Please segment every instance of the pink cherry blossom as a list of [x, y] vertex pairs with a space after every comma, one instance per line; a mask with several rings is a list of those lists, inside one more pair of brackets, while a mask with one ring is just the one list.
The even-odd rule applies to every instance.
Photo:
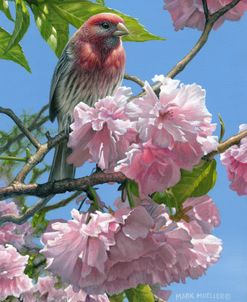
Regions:
[[[238, 193], [238, 195], [247, 195], [247, 136], [241, 140], [240, 145], [234, 145], [225, 151], [221, 156], [221, 160], [222, 164], [226, 167], [227, 171], [228, 177], [231, 182], [230, 188]], [[239, 126], [240, 132], [246, 130], [247, 130], [247, 124], [243, 124]]]
[[[1, 245], [6, 244], [10, 244], [14, 246], [18, 249], [22, 247], [25, 242], [25, 241], [30, 241], [31, 227], [29, 223], [25, 223], [21, 225], [17, 225], [13, 223], [6, 223], [0, 226], [0, 243]], [[17, 216], [19, 215], [19, 211], [17, 205], [13, 202], [0, 201], [0, 216], [7, 215], [13, 215]], [[29, 242], [28, 245], [32, 244]]]
[[66, 288], [65, 291], [67, 295], [67, 301], [70, 302], [110, 302], [107, 295], [106, 294], [100, 295], [89, 295], [85, 292], [82, 290], [80, 290], [77, 292], [74, 291], [72, 286], [70, 286]]
[[[201, 214], [201, 209], [197, 208], [198, 217], [193, 220], [194, 214], [189, 213], [193, 221], [199, 225], [199, 232], [192, 232], [189, 226], [190, 222], [186, 223], [181, 222], [177, 223], [171, 220], [165, 206], [154, 204], [150, 199], [133, 209], [122, 208], [111, 214], [97, 212], [93, 214], [80, 214], [77, 210], [72, 210], [74, 220], [63, 223], [55, 223], [48, 232], [44, 234], [43, 239], [45, 246], [43, 252], [48, 259], [48, 268], [53, 272], [60, 275], [63, 280], [71, 284], [77, 293], [81, 290], [90, 295], [99, 295], [120, 293], [128, 288], [133, 288], [140, 284], [149, 284], [153, 286], [166, 286], [173, 282], [185, 281], [186, 277], [197, 278], [202, 275], [211, 264], [218, 260], [221, 250], [221, 241], [200, 226], [199, 222], [204, 222], [213, 226], [208, 220], [208, 215]], [[205, 207], [212, 207], [212, 203], [203, 200]], [[196, 208], [200, 201], [194, 202]]]
[[168, 187], [175, 185], [180, 179], [180, 168], [175, 162], [173, 153], [168, 149], [162, 148], [158, 146], [153, 145], [150, 140], [146, 143], [140, 144], [132, 144], [128, 151], [126, 154], [126, 158], [120, 161], [119, 160], [119, 164], [115, 169], [115, 171], [120, 171], [126, 175], [129, 178], [134, 180], [138, 183], [140, 192], [145, 195], [147, 195], [157, 191], [164, 191]]
[[28, 276], [24, 274], [24, 270], [28, 260], [28, 256], [22, 256], [17, 252], [16, 248], [10, 245], [5, 245], [7, 246], [0, 245], [0, 296], [1, 302], [9, 296], [19, 297], [21, 293], [22, 293], [28, 290], [32, 287], [32, 283]]
[[[175, 262], [172, 266], [171, 270], [169, 266], [165, 269], [166, 275], [161, 278], [168, 283], [163, 282], [164, 285], [174, 282], [184, 281], [188, 276], [194, 279], [199, 277], [204, 273], [207, 268], [218, 260], [222, 248], [222, 244], [220, 239], [207, 232], [210, 230], [202, 227], [196, 228], [200, 232], [192, 231], [191, 222], [194, 227], [198, 222], [207, 224], [208, 222], [207, 215], [202, 215], [197, 219], [193, 218], [192, 213], [187, 212], [192, 220], [188, 223], [182, 220], [177, 223], [171, 220], [166, 208], [162, 205], [158, 205], [147, 200], [143, 203], [145, 207], [155, 221], [155, 227], [154, 227], [156, 238], [164, 242], [176, 251]], [[195, 205], [200, 203], [202, 197], [198, 200], [194, 199]], [[218, 213], [215, 211], [215, 220], [219, 221]], [[163, 268], [168, 264], [164, 261], [163, 265], [160, 263]], [[210, 198], [209, 206], [212, 207], [212, 202]], [[187, 200], [184, 205], [185, 205], [191, 200]], [[209, 199], [209, 197], [205, 197], [205, 199]]]
[[56, 277], [50, 276], [46, 276], [42, 277], [39, 277], [37, 283], [32, 285], [34, 286], [28, 291], [22, 294], [22, 298], [23, 302], [37, 302], [35, 301], [44, 302], [54, 302], [56, 301], [67, 302], [67, 296], [64, 290], [64, 286], [62, 285], [60, 281], [59, 283]]
[[107, 252], [114, 243], [114, 233], [118, 227], [116, 220], [111, 214], [106, 214], [99, 212], [92, 214], [80, 214], [78, 211], [74, 210], [71, 212], [73, 219], [65, 223], [57, 222], [51, 225], [51, 229], [42, 235], [42, 241], [46, 246], [42, 251], [49, 260], [48, 268], [54, 273], [62, 276], [64, 281], [70, 284], [79, 285], [83, 282], [84, 286], [91, 282], [91, 276], [94, 275], [94, 283], [98, 284], [104, 281], [105, 275], [105, 264], [107, 260]]
[[[186, 210], [186, 214], [190, 218], [190, 222], [186, 225], [193, 227], [190, 230], [190, 231], [198, 234], [200, 232], [209, 234], [212, 230], [212, 229], [220, 224], [220, 219], [219, 212], [215, 204], [211, 198], [207, 195], [202, 196], [194, 198], [190, 198], [186, 200], [183, 205], [185, 210]], [[193, 228], [194, 223], [198, 225], [198, 227], [195, 231]], [[201, 232], [200, 230], [201, 227]]]
[[128, 118], [125, 112], [126, 103], [128, 98], [131, 94], [131, 90], [124, 87], [119, 88], [114, 96], [109, 96], [99, 101], [95, 104], [95, 108], [90, 107], [84, 103], [79, 103], [74, 110], [74, 122], [71, 127], [73, 131], [70, 135], [68, 146], [72, 149], [72, 153], [68, 158], [68, 162], [77, 166], [81, 166], [86, 160], [96, 162], [101, 169], [109, 169], [113, 168], [118, 160], [124, 157], [125, 152], [131, 143], [135, 141], [136, 136], [136, 132]]
[[33, 285], [32, 289], [26, 292], [21, 295], [23, 302], [53, 302], [57, 301], [62, 302], [110, 302], [106, 294], [102, 295], [89, 295], [82, 290], [75, 291], [71, 285], [69, 286], [65, 284], [60, 281], [55, 277], [51, 275], [43, 277], [39, 277], [37, 283]]
[[155, 286], [151, 286], [152, 291], [154, 295], [163, 301], [168, 301], [169, 298], [172, 292], [169, 290], [167, 290], [161, 289], [161, 287], [157, 285], [153, 285]]
[[[203, 7], [202, 0], [164, 0], [165, 5], [165, 9], [167, 9], [171, 15], [175, 29], [175, 30], [179, 30], [185, 27], [198, 28], [196, 29], [203, 30], [205, 23], [205, 17]], [[225, 20], [229, 20], [234, 21], [239, 20], [243, 15], [247, 9], [247, 0], [241, 0], [235, 7], [231, 9], [220, 18], [214, 25], [214, 29], [217, 29]], [[207, 0], [209, 12], [213, 13], [217, 11], [231, 2], [233, 0]]]
[[151, 139], [153, 144], [172, 151], [178, 166], [185, 169], [192, 169], [193, 166], [198, 163], [202, 155], [216, 148], [217, 145], [216, 138], [211, 136], [215, 129], [215, 125], [211, 123], [212, 118], [205, 105], [205, 91], [200, 86], [195, 84], [189, 85], [180, 84], [179, 80], [174, 80], [160, 76], [155, 76], [154, 81], [160, 81], [162, 84], [160, 88], [160, 93], [158, 98], [146, 81], [145, 87], [146, 93], [144, 97], [134, 100], [128, 104], [127, 115], [136, 123], [136, 127], [141, 141], [145, 142]]

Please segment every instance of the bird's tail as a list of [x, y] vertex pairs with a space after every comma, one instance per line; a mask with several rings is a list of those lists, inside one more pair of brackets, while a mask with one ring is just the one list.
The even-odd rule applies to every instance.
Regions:
[[49, 181], [54, 180], [60, 180], [66, 178], [73, 178], [75, 174], [75, 170], [74, 166], [67, 163], [66, 160], [68, 156], [69, 156], [71, 151], [70, 150], [67, 146], [67, 140], [63, 142], [62, 142], [55, 148], [55, 152], [51, 168], [49, 179]]

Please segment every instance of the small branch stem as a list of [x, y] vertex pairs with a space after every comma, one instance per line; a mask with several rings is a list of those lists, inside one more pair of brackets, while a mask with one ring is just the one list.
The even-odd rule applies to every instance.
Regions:
[[[4, 146], [0, 147], [0, 154], [5, 152], [8, 151], [12, 144], [13, 144], [19, 141], [25, 137], [26, 136], [22, 133], [21, 133], [14, 138], [8, 141]], [[50, 119], [48, 118], [50, 117], [46, 116], [36, 123], [27, 128], [30, 132], [31, 131], [38, 129]]]
[[[199, 52], [206, 43], [208, 39], [210, 33], [216, 21], [221, 17], [227, 12], [234, 7], [241, 1], [239, 0], [234, 0], [230, 3], [222, 8], [211, 15], [210, 15], [207, 4], [206, 0], [204, 0], [203, 5], [205, 17], [206, 20], [204, 29], [199, 39], [195, 45], [186, 56], [173, 67], [166, 75], [166, 77], [174, 78], [176, 76], [182, 71], [185, 69], [185, 68], [191, 61]], [[153, 84], [152, 87], [155, 93], [159, 93], [160, 89], [161, 83], [158, 82]], [[142, 97], [145, 93], [146, 92], [142, 92], [136, 97]]]
[[130, 187], [130, 183], [127, 179], [126, 190], [127, 196], [130, 207], [130, 208], [134, 208], [135, 206], [135, 204], [132, 194]]
[[124, 77], [124, 79], [135, 82], [137, 84], [142, 88], [143, 88], [145, 84], [142, 80], [135, 76], [132, 76], [128, 74], [125, 74]]
[[0, 156], [0, 160], [10, 160], [14, 161], [27, 162], [27, 159], [26, 158], [22, 158], [11, 156]]
[[210, 33], [213, 26], [213, 23], [209, 22], [211, 23], [206, 23], [206, 25], [201, 36], [196, 44], [191, 50], [181, 61], [177, 63], [175, 67], [174, 67], [168, 72], [166, 76], [172, 78], [173, 78], [183, 70], [188, 64], [198, 53], [206, 43], [208, 39]]
[[70, 202], [81, 194], [81, 191], [79, 191], [72, 194], [72, 195], [65, 199], [64, 199], [57, 203], [47, 206], [42, 209], [42, 212], [46, 212], [45, 213], [50, 211], [56, 209], [63, 207], [69, 204]]
[[16, 124], [23, 133], [29, 140], [37, 149], [40, 147], [40, 143], [39, 142], [32, 134], [24, 125], [22, 122], [15, 114], [11, 109], [7, 108], [0, 107], [0, 113], [2, 113], [10, 117]]
[[218, 19], [231, 9], [235, 7], [241, 0], [233, 0], [233, 1], [223, 7], [211, 15], [210, 14], [211, 22], [215, 23]]
[[202, 0], [202, 1], [204, 12], [206, 23], [208, 22], [209, 16], [210, 15], [209, 12], [207, 1], [208, 0]]
[[26, 164], [22, 169], [17, 175], [14, 180], [13, 183], [23, 183], [23, 182], [28, 174], [37, 164], [41, 162], [47, 153], [54, 147], [61, 142], [61, 141], [66, 139], [67, 135], [65, 132], [61, 132], [53, 138], [48, 141], [47, 143], [40, 145], [36, 153], [29, 158]]
[[245, 131], [242, 131], [238, 134], [233, 136], [219, 144], [217, 150], [215, 151], [213, 151], [206, 155], [204, 158], [208, 159], [212, 159], [213, 158], [218, 154], [220, 154], [224, 152], [232, 146], [234, 145], [238, 145], [243, 138], [247, 136], [247, 130], [243, 130]]

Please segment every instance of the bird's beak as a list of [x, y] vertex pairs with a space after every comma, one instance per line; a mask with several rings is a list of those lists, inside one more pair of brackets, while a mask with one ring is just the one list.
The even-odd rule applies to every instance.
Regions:
[[121, 36], [128, 35], [129, 33], [128, 29], [126, 27], [123, 23], [118, 23], [116, 27], [116, 31], [112, 34], [115, 36]]

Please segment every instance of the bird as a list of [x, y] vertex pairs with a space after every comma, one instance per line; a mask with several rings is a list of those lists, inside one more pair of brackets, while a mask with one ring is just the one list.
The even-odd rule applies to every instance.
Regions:
[[[122, 36], [130, 34], [122, 18], [116, 14], [110, 13], [101, 13], [92, 16], [78, 29], [68, 42], [61, 55], [55, 68], [51, 83], [49, 103], [49, 117], [52, 122], [57, 119], [59, 132], [64, 130], [68, 134], [70, 130], [70, 125], [73, 121], [73, 111], [75, 107], [79, 102], [83, 102], [91, 106], [100, 99], [109, 95], [113, 95], [118, 86], [120, 86], [124, 75], [126, 57], [122, 42]], [[69, 178], [73, 178], [75, 174], [75, 168], [65, 161], [71, 151], [67, 146], [67, 139], [56, 147], [49, 177], [49, 181]]]

